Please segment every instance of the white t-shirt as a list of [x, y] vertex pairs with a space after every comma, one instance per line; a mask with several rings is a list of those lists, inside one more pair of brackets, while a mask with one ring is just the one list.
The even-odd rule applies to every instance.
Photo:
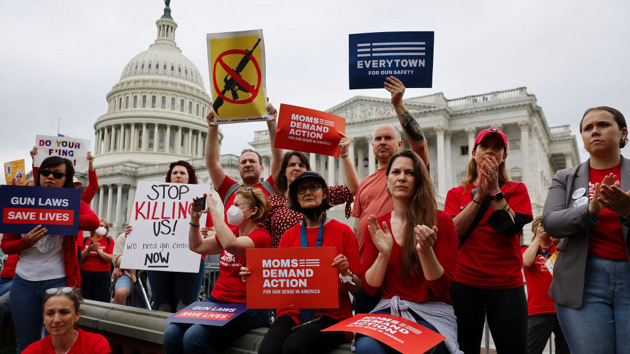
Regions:
[[[47, 235], [30, 248], [21, 252], [19, 256], [19, 260], [16, 267], [16, 274], [23, 279], [30, 281], [42, 281], [61, 278], [65, 277], [64, 258], [62, 244], [64, 236], [56, 235]], [[25, 237], [24, 233], [21, 237]]]

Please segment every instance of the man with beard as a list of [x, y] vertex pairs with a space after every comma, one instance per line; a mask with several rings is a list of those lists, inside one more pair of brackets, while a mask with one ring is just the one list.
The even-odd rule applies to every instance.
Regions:
[[[267, 104], [267, 110], [268, 114], [273, 115], [275, 119], [267, 121], [272, 155], [270, 167], [271, 171], [270, 176], [264, 181], [260, 182], [260, 176], [263, 170], [261, 158], [257, 152], [251, 149], [244, 149], [241, 153], [239, 160], [239, 173], [243, 183], [241, 184], [235, 181], [226, 174], [219, 162], [220, 150], [218, 136], [218, 126], [214, 121], [214, 113], [211, 109], [207, 117], [208, 127], [208, 132], [205, 151], [206, 164], [214, 187], [222, 199], [224, 206], [224, 215], [227, 223], [227, 213], [235, 197], [234, 193], [238, 188], [242, 186], [261, 189], [267, 197], [274, 192], [274, 183], [273, 176], [277, 174], [280, 168], [280, 164], [282, 159], [282, 149], [274, 148], [276, 129], [277, 128], [276, 121], [278, 113], [272, 104]], [[228, 226], [233, 227], [229, 222]]]
[[[387, 189], [385, 171], [390, 158], [402, 148], [403, 144], [399, 131], [392, 124], [381, 124], [375, 131], [372, 143], [372, 147], [379, 164], [379, 168], [360, 183], [355, 199], [352, 215], [356, 218], [354, 229], [361, 258], [363, 260], [364, 237], [370, 237], [369, 232], [366, 236], [366, 226], [370, 215], [380, 216], [393, 211], [393, 203], [389, 193], [383, 192]], [[419, 124], [408, 111], [403, 99], [405, 88], [404, 84], [397, 78], [391, 76], [386, 79], [385, 89], [391, 93], [391, 102], [396, 112], [406, 138], [410, 145], [410, 149], [420, 156], [428, 168], [429, 164], [429, 158], [427, 145], [423, 131]], [[377, 293], [374, 304], [370, 304], [366, 293], [362, 290], [357, 294], [356, 303], [356, 313], [370, 312], [380, 297]]]

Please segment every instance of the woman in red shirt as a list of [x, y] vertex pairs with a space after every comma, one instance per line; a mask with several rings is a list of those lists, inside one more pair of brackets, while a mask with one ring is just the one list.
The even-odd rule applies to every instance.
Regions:
[[111, 271], [112, 259], [112, 255], [115, 242], [112, 238], [108, 238], [109, 224], [106, 219], [101, 218], [99, 227], [87, 237], [82, 240], [83, 246], [81, 253], [82, 282], [81, 291], [85, 299], [106, 302], [110, 302]]
[[[226, 223], [221, 212], [217, 208], [211, 194], [206, 194], [207, 202], [207, 212], [213, 217], [216, 233], [214, 237], [201, 238], [199, 220], [202, 213], [191, 211], [189, 238], [189, 247], [192, 251], [202, 254], [221, 254], [220, 263], [220, 273], [211, 293], [204, 301], [226, 303], [246, 303], [246, 288], [239, 275], [240, 267], [245, 265], [245, 253], [248, 248], [263, 248], [272, 246], [269, 232], [257, 224], [267, 217], [270, 208], [269, 203], [263, 191], [257, 188], [241, 187], [235, 193], [234, 202], [227, 212], [227, 222], [238, 227], [231, 229]], [[269, 325], [268, 310], [250, 309], [223, 326], [189, 325], [178, 323], [170, 323], [165, 330], [163, 338], [165, 353], [199, 353], [206, 352], [215, 353], [230, 345], [235, 339], [252, 329]]]
[[[44, 289], [63, 286], [80, 286], [81, 281], [79, 271], [76, 244], [76, 235], [49, 235], [47, 229], [38, 225], [26, 234], [4, 234], [0, 243], [3, 252], [7, 254], [19, 254], [19, 261], [16, 267], [16, 272], [11, 286], [10, 297], [11, 310], [17, 338], [17, 351], [21, 352], [27, 346], [41, 338], [41, 328], [42, 320], [41, 311], [44, 301]], [[52, 156], [45, 159], [40, 166], [39, 173], [35, 180], [36, 186], [59, 188], [74, 188], [73, 183], [74, 169], [73, 164], [70, 160], [60, 157]], [[79, 230], [95, 231], [99, 224], [98, 217], [86, 202], [81, 201], [79, 219]]]
[[[373, 297], [380, 289], [382, 298], [372, 312], [396, 315], [418, 323], [447, 337], [446, 341], [437, 345], [435, 353], [458, 353], [456, 321], [449, 294], [457, 256], [457, 238], [452, 220], [449, 215], [437, 209], [433, 186], [427, 168], [418, 155], [409, 150], [402, 150], [391, 157], [386, 169], [387, 183], [387, 190], [393, 201], [394, 211], [378, 218], [373, 215], [369, 218], [367, 230], [372, 237], [365, 240], [362, 284], [367, 294]], [[356, 348], [358, 353], [388, 353], [388, 347], [370, 337], [357, 335]]]
[[[330, 206], [329, 199], [330, 195], [325, 181], [318, 173], [307, 171], [297, 176], [289, 186], [289, 208], [304, 215], [304, 220], [285, 232], [278, 247], [322, 247], [329, 246], [336, 247], [338, 253], [331, 266], [338, 269], [340, 277], [338, 287], [339, 308], [329, 309], [278, 309], [276, 319], [266, 334], [259, 348], [259, 354], [274, 353], [328, 353], [344, 342], [352, 339], [352, 333], [319, 331], [352, 316], [352, 307], [348, 292], [356, 293], [360, 288], [360, 264], [357, 244], [353, 232], [348, 226], [326, 216], [326, 211]], [[241, 275], [246, 276], [250, 274], [249, 269], [242, 267]]]
[[507, 157], [507, 139], [504, 133], [495, 128], [483, 129], [477, 136], [470, 161], [467, 167], [467, 175], [461, 185], [450, 190], [445, 200], [445, 212], [452, 216], [459, 240], [459, 252], [451, 290], [451, 295], [458, 323], [458, 341], [461, 349], [466, 353], [478, 353], [480, 348], [485, 318], [499, 353], [527, 353], [527, 306], [522, 271], [522, 257], [520, 247], [520, 230], [533, 219], [530, 199], [525, 184], [509, 180], [505, 161]]
[[50, 334], [44, 338], [28, 346], [22, 353], [27, 354], [53, 354], [57, 353], [76, 354], [82, 354], [86, 353], [95, 354], [107, 354], [111, 353], [110, 347], [108, 341], [101, 334], [86, 332], [75, 327], [76, 322], [79, 320], [81, 312], [80, 307], [80, 299], [77, 293], [78, 289], [70, 287], [63, 287], [61, 288], [51, 288], [46, 290], [46, 300], [44, 304], [43, 320], [45, 328]]

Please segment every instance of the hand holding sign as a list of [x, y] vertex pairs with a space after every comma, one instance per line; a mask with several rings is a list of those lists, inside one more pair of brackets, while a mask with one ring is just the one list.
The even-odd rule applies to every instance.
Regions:
[[31, 246], [35, 245], [37, 242], [47, 235], [47, 229], [42, 227], [42, 225], [38, 225], [26, 234], [25, 239], [26, 243], [30, 245]]

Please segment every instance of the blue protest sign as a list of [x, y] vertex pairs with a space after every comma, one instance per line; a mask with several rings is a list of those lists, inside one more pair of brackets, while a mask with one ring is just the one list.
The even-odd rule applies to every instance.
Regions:
[[27, 233], [37, 225], [41, 225], [48, 230], [48, 234], [57, 235], [76, 235], [79, 230], [80, 200], [81, 193], [80, 189], [68, 188], [38, 187], [15, 186], [3, 185], [0, 189], [0, 214], [2, 218], [0, 225], [0, 232], [18, 234]]
[[350, 89], [376, 88], [383, 88], [386, 77], [394, 76], [401, 80], [406, 87], [425, 88], [432, 87], [433, 58], [434, 50], [434, 32], [381, 32], [375, 33], [349, 34], [349, 83]]
[[238, 316], [247, 310], [246, 303], [226, 303], [204, 302], [195, 302], [169, 317], [164, 321], [169, 322], [195, 324], [199, 324], [217, 326], [222, 326]]

